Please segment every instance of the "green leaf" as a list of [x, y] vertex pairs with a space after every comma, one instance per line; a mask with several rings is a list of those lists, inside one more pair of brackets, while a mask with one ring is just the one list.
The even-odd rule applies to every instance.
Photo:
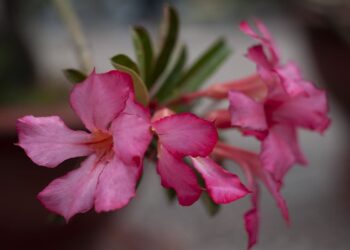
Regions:
[[83, 73], [77, 70], [73, 69], [64, 69], [63, 72], [65, 76], [71, 83], [76, 84], [74, 83], [79, 83], [85, 80], [87, 76]]
[[227, 58], [231, 52], [230, 48], [227, 45], [224, 39], [220, 38], [212, 44], [206, 52], [202, 54], [188, 70], [180, 81], [181, 93], [186, 92], [191, 92], [197, 90], [218, 68]]
[[135, 73], [140, 74], [139, 68], [138, 67], [132, 59], [130, 59], [127, 55], [121, 54], [119, 54], [111, 58], [112, 63], [124, 66], [128, 68], [129, 68], [135, 72]]
[[187, 58], [187, 50], [185, 46], [183, 46], [180, 51], [180, 53], [175, 63], [173, 68], [170, 72], [167, 77], [162, 84], [156, 95], [158, 101], [161, 102], [171, 98], [174, 93], [174, 89], [179, 81], [182, 75], [183, 69], [185, 65]]
[[142, 27], [134, 27], [132, 31], [133, 42], [139, 67], [141, 72], [141, 76], [147, 86], [150, 84], [153, 65], [153, 50], [151, 40], [149, 35], [146, 29]]
[[142, 104], [146, 106], [148, 105], [149, 101], [149, 96], [147, 88], [139, 75], [135, 70], [136, 69], [132, 66], [130, 67], [129, 68], [131, 59], [127, 60], [128, 63], [125, 64], [125, 61], [117, 59], [124, 58], [129, 58], [125, 55], [118, 55], [111, 58], [112, 65], [117, 69], [127, 73], [131, 75], [133, 82], [135, 93], [136, 100], [140, 102]]
[[179, 29], [179, 20], [178, 15], [175, 9], [170, 6], [166, 6], [165, 8], [163, 25], [162, 30], [163, 31], [161, 35], [162, 39], [161, 49], [157, 58], [155, 65], [155, 67], [153, 72], [151, 85], [153, 85], [161, 74], [162, 74], [166, 67], [170, 59], [172, 53], [175, 47], [177, 41]]
[[220, 211], [221, 206], [213, 202], [212, 200], [207, 193], [202, 193], [201, 198], [201, 200], [206, 209], [209, 214], [209, 215], [214, 216]]

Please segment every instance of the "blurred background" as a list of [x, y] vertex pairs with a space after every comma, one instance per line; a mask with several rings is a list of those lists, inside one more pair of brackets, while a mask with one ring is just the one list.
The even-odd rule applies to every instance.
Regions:
[[[145, 164], [145, 175], [139, 188], [137, 197], [125, 208], [113, 213], [101, 214], [90, 213], [76, 216], [68, 225], [48, 213], [35, 198], [36, 194], [52, 180], [68, 171], [74, 161], [66, 163], [56, 169], [47, 169], [36, 166], [27, 158], [22, 150], [14, 145], [16, 140], [15, 119], [27, 114], [42, 116], [55, 114], [62, 116], [69, 126], [76, 128], [81, 125], [69, 107], [68, 98], [70, 85], [62, 73], [62, 69], [79, 67], [72, 40], [52, 1], [46, 0], [0, 0], [0, 141], [1, 163], [0, 186], [0, 249], [85, 249], [89, 250], [102, 249], [134, 250], [143, 249], [210, 250], [245, 249], [247, 240], [243, 225], [243, 214], [250, 206], [248, 198], [223, 207], [217, 216], [211, 218], [200, 203], [186, 208], [168, 202], [153, 165]], [[283, 58], [290, 58], [299, 63], [305, 77], [329, 92], [332, 126], [323, 136], [301, 131], [301, 143], [310, 163], [307, 168], [294, 168], [287, 178], [283, 194], [288, 202], [293, 224], [288, 228], [284, 223], [274, 202], [267, 192], [263, 192], [262, 205], [262, 220], [260, 240], [255, 249], [306, 249], [350, 249], [350, 156], [349, 152], [350, 76], [350, 0], [293, 0], [289, 1], [269, 0], [174, 0], [169, 2], [177, 8], [181, 19], [181, 40], [189, 45], [190, 61], [201, 53], [219, 36], [224, 36], [234, 50], [233, 54], [207, 84], [225, 81], [248, 75], [255, 70], [255, 66], [242, 56], [253, 42], [237, 30], [240, 20], [258, 17], [266, 23], [275, 37]], [[134, 58], [129, 28], [135, 24], [143, 24], [156, 36], [164, 0], [73, 0], [73, 6], [81, 21], [97, 72], [102, 72], [111, 69], [109, 58], [118, 53], [124, 53]], [[226, 134], [235, 145], [258, 150], [258, 145], [254, 140], [241, 137], [238, 133], [231, 132]], [[236, 171], [232, 163], [229, 168]]]

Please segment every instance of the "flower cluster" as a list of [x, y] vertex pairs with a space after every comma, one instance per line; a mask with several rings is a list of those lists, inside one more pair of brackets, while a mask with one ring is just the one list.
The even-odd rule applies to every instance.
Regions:
[[[35, 163], [52, 169], [67, 159], [78, 157], [86, 157], [80, 167], [53, 181], [38, 194], [38, 199], [49, 210], [64, 217], [68, 221], [73, 216], [94, 208], [96, 212], [111, 211], [126, 206], [136, 193], [137, 184], [142, 174], [144, 158], [147, 157], [156, 163], [156, 170], [160, 177], [162, 186], [175, 191], [179, 204], [186, 206], [191, 205], [199, 199], [202, 192], [206, 192], [215, 204], [227, 204], [249, 195], [253, 206], [244, 216], [246, 229], [249, 237], [248, 249], [257, 242], [259, 222], [259, 180], [263, 183], [275, 199], [285, 219], [289, 221], [287, 205], [280, 192], [285, 176], [294, 164], [305, 164], [306, 160], [298, 144], [297, 135], [297, 127], [323, 132], [329, 125], [327, 101], [324, 91], [318, 89], [311, 83], [303, 79], [295, 63], [291, 62], [282, 65], [274, 42], [269, 32], [261, 22], [257, 21], [256, 26], [259, 32], [255, 32], [246, 22], [242, 22], [240, 27], [243, 32], [260, 43], [248, 49], [247, 57], [257, 65], [257, 72], [247, 78], [223, 84], [216, 84], [204, 90], [182, 93], [175, 99], [168, 101], [166, 97], [158, 95], [158, 100], [143, 101], [142, 92], [132, 72], [115, 70], [100, 74], [94, 71], [85, 79], [74, 86], [70, 96], [71, 106], [87, 130], [72, 131], [58, 116], [42, 117], [26, 116], [17, 120], [17, 125], [19, 140], [18, 144]], [[251, 152], [233, 145], [229, 145], [218, 139], [218, 130], [238, 127], [244, 135], [253, 136], [262, 144], [260, 153]], [[201, 97], [206, 97], [229, 101], [229, 108], [222, 110], [212, 110], [201, 117], [191, 112], [175, 112], [179, 106], [186, 107], [187, 103]], [[237, 163], [244, 172], [246, 179], [243, 184], [237, 175], [226, 170], [215, 160], [230, 159]], [[152, 79], [145, 70], [145, 79]]]
[[328, 111], [327, 99], [324, 91], [317, 88], [310, 82], [303, 79], [297, 66], [293, 61], [282, 65], [276, 45], [269, 31], [261, 21], [255, 21], [258, 32], [255, 32], [247, 22], [243, 21], [240, 25], [240, 30], [260, 43], [249, 48], [246, 57], [256, 64], [257, 73], [249, 77], [232, 82], [214, 85], [207, 89], [183, 96], [183, 101], [190, 101], [199, 97], [209, 97], [219, 99], [229, 99], [229, 108], [225, 110], [215, 110], [207, 114], [207, 118], [215, 121], [217, 127], [223, 129], [232, 127], [237, 128], [246, 136], [254, 136], [261, 144], [261, 150], [259, 154], [219, 142], [214, 149], [213, 154], [223, 158], [231, 159], [240, 165], [246, 176], [249, 190], [251, 191], [252, 208], [244, 216], [246, 229], [249, 236], [249, 249], [257, 242], [259, 223], [259, 208], [258, 204], [259, 194], [257, 180], [261, 180], [275, 199], [284, 219], [289, 222], [288, 208], [280, 192], [285, 176], [292, 166], [296, 164], [306, 164], [307, 161], [299, 145], [297, 137], [297, 127], [304, 128], [322, 133], [330, 125], [330, 120], [327, 115]]

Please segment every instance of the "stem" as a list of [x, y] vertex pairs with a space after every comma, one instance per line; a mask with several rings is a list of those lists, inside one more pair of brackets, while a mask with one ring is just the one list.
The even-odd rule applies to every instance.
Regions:
[[75, 45], [76, 52], [80, 65], [81, 70], [85, 73], [89, 73], [92, 69], [92, 59], [87, 43], [85, 36], [83, 32], [78, 18], [71, 4], [70, 0], [53, 0], [53, 2], [56, 7], [58, 11], [70, 34]]

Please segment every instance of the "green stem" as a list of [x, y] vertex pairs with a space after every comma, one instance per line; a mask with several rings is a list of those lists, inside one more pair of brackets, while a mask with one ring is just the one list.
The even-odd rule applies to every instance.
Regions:
[[78, 18], [71, 4], [70, 0], [52, 0], [57, 9], [70, 34], [75, 45], [76, 53], [80, 64], [81, 70], [89, 74], [92, 69], [92, 59], [85, 36], [83, 32]]

